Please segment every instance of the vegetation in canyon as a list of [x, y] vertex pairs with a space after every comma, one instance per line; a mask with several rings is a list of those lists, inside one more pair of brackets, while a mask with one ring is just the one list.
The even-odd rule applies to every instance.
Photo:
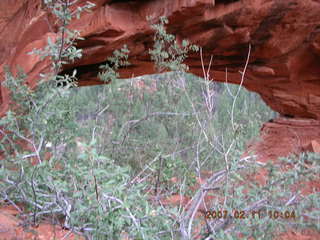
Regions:
[[[237, 239], [241, 238], [270, 239], [289, 226], [294, 228], [307, 227], [319, 230], [318, 211], [319, 207], [319, 192], [302, 196], [290, 186], [308, 179], [315, 179], [319, 171], [319, 155], [305, 154], [282, 159], [282, 166], [267, 165], [268, 179], [264, 187], [249, 178], [261, 168], [261, 163], [255, 160], [255, 154], [243, 156], [249, 140], [256, 141], [261, 124], [276, 115], [254, 94], [247, 91], [240, 86], [213, 82], [207, 68], [202, 78], [186, 73], [187, 67], [183, 62], [191, 51], [203, 54], [201, 49], [185, 40], [180, 46], [173, 35], [166, 32], [167, 18], [152, 26], [155, 31], [155, 45], [149, 52], [160, 74], [128, 79], [118, 79], [117, 70], [130, 64], [127, 57], [130, 50], [126, 46], [114, 52], [101, 67], [100, 80], [109, 83], [93, 87], [76, 88], [77, 70], [71, 75], [59, 75], [63, 65], [81, 57], [81, 50], [76, 48], [75, 43], [80, 34], [67, 28], [73, 17], [79, 17], [80, 12], [91, 8], [90, 4], [73, 12], [63, 2], [46, 0], [47, 6], [57, 18], [60, 25], [59, 36], [55, 41], [48, 39], [48, 48], [31, 52], [51, 59], [53, 65], [49, 74], [43, 74], [36, 89], [32, 90], [24, 84], [27, 77], [22, 71], [16, 76], [7, 71], [5, 84], [11, 92], [12, 100], [16, 103], [0, 121], [2, 138], [0, 145], [4, 158], [1, 163], [0, 176], [0, 192], [2, 200], [15, 206], [24, 218], [27, 226], [34, 226], [45, 219], [91, 239]], [[260, 212], [256, 220], [252, 215], [242, 218], [242, 213]], [[208, 216], [215, 211], [225, 213], [220, 217]], [[244, 58], [244, 69], [238, 76], [244, 79], [246, 66]], [[283, 212], [285, 217], [274, 216], [275, 212]], [[178, 196], [179, 201], [173, 203], [172, 196]]]

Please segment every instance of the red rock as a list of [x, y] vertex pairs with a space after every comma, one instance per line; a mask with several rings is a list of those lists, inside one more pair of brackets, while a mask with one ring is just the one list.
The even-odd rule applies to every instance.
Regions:
[[320, 239], [320, 233], [312, 229], [307, 229], [300, 231], [292, 229], [290, 231], [283, 233], [278, 237], [274, 239], [277, 240], [288, 240], [286, 239], [295, 240], [313, 240]]
[[176, 195], [172, 195], [164, 199], [160, 200], [160, 202], [164, 205], [172, 205], [172, 206], [176, 205], [180, 206], [178, 205], [184, 205], [188, 203], [190, 199], [189, 198], [179, 194], [174, 194]]
[[319, 139], [320, 135], [320, 121], [311, 119], [307, 119], [285, 118], [281, 117], [276, 119], [271, 122], [264, 123], [260, 131], [260, 140], [248, 147], [248, 152], [257, 153], [258, 157], [257, 161], [265, 163], [269, 160], [275, 162], [280, 157], [286, 157], [292, 154], [299, 154], [306, 151], [309, 145], [309, 151], [318, 151], [319, 144], [317, 139]]
[[43, 223], [36, 227], [29, 227], [29, 229], [23, 227], [23, 221], [15, 216], [16, 212], [12, 212], [12, 206], [0, 206], [0, 239], [5, 240], [18, 239], [25, 240], [29, 239], [40, 240], [66, 239], [70, 240], [77, 239], [81, 240], [85, 238], [80, 236], [76, 236], [76, 235], [66, 230], [62, 230], [60, 226], [57, 226]]
[[304, 150], [307, 151], [316, 153], [320, 153], [320, 145], [319, 141], [315, 140], [312, 140], [305, 148]]

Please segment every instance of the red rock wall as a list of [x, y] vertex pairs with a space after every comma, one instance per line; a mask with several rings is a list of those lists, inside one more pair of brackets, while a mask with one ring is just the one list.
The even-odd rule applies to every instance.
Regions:
[[[66, 68], [70, 69], [77, 67], [80, 79], [80, 85], [91, 85], [100, 83], [97, 79], [98, 64], [104, 61], [114, 50], [126, 43], [131, 51], [130, 60], [133, 65], [121, 71], [122, 77], [137, 76], [156, 72], [149, 58], [148, 49], [152, 47], [152, 32], [145, 17], [151, 16], [155, 19], [163, 15], [168, 16], [170, 23], [167, 29], [179, 39], [186, 38], [203, 47], [206, 65], [213, 54], [214, 59], [211, 74], [215, 81], [226, 81], [226, 68], [228, 73], [228, 82], [240, 84], [241, 78], [239, 71], [243, 71], [250, 43], [252, 47], [244, 84], [245, 87], [260, 94], [265, 102], [276, 111], [296, 117], [320, 119], [320, 0], [179, 0], [151, 0], [147, 1], [135, 0], [97, 0], [93, 13], [83, 15], [81, 19], [73, 22], [72, 27], [81, 31], [86, 40], [79, 42], [78, 46], [84, 49], [84, 58]], [[46, 45], [48, 36], [55, 37], [55, 28], [52, 20], [44, 10], [40, 0], [0, 0], [0, 73], [4, 65], [10, 65], [12, 70], [16, 71], [16, 65], [22, 66], [29, 76], [28, 83], [34, 86], [38, 80], [38, 74], [48, 68], [48, 63], [40, 62], [38, 57], [25, 54], [30, 50]], [[201, 76], [202, 72], [199, 53], [190, 56], [188, 60], [190, 71]], [[7, 91], [1, 86], [0, 114], [5, 113], [8, 105]], [[79, 5], [86, 1], [80, 0]]]

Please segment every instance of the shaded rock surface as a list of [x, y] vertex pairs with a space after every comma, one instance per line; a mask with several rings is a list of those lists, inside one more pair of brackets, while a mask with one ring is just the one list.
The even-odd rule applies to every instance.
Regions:
[[[277, 112], [293, 116], [319, 119], [320, 115], [320, 17], [319, 12], [320, 0], [288, 0], [284, 1], [272, 0], [173, 0], [154, 0], [150, 1], [132, 0], [121, 1], [109, 0], [96, 0], [93, 12], [84, 14], [82, 18], [72, 23], [72, 28], [80, 30], [85, 40], [77, 43], [79, 47], [84, 49], [84, 58], [72, 65], [67, 66], [65, 70], [78, 69], [80, 81], [80, 85], [100, 84], [97, 78], [98, 67], [114, 50], [127, 44], [130, 50], [130, 61], [132, 65], [121, 71], [122, 78], [154, 73], [155, 69], [147, 52], [153, 45], [152, 32], [145, 17], [150, 16], [156, 21], [162, 15], [169, 17], [168, 31], [176, 35], [178, 40], [187, 38], [193, 43], [203, 47], [204, 63], [208, 65], [211, 54], [215, 58], [210, 73], [215, 81], [226, 81], [226, 71], [229, 82], [238, 84], [242, 81], [239, 71], [243, 71], [249, 48], [251, 46], [249, 62], [243, 84], [247, 88], [260, 94], [265, 102]], [[34, 48], [40, 48], [46, 45], [48, 37], [55, 38], [57, 28], [40, 0], [19, 0], [15, 1], [4, 0], [0, 1], [0, 62], [1, 68], [8, 63], [14, 72], [19, 64], [29, 75], [28, 81], [33, 87], [38, 80], [39, 73], [48, 70], [48, 62], [41, 62], [38, 57], [26, 54]], [[191, 72], [203, 76], [199, 53], [195, 53], [187, 61]], [[1, 87], [1, 114], [6, 111], [8, 100], [7, 92]], [[86, 1], [82, 0], [77, 3], [81, 5]]]
[[248, 146], [248, 151], [254, 153], [258, 154], [258, 158], [260, 162], [265, 163], [270, 160], [275, 161], [281, 156], [285, 157], [291, 155], [289, 154], [294, 154], [298, 155], [302, 152], [313, 152], [320, 153], [319, 142], [320, 144], [320, 121], [311, 119], [305, 119], [285, 118], [282, 117], [275, 119], [271, 122], [264, 123], [260, 131], [260, 141]]

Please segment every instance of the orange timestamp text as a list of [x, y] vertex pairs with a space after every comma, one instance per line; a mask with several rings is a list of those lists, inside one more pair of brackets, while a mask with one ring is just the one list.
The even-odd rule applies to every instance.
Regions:
[[204, 213], [204, 217], [207, 219], [224, 219], [228, 218], [241, 219], [253, 218], [254, 219], [260, 219], [265, 217], [269, 217], [271, 219], [294, 219], [296, 218], [296, 214], [294, 210], [292, 211], [287, 211], [267, 210], [255, 210], [257, 211], [251, 210], [253, 211], [235, 210], [231, 211], [225, 210], [209, 210]]

